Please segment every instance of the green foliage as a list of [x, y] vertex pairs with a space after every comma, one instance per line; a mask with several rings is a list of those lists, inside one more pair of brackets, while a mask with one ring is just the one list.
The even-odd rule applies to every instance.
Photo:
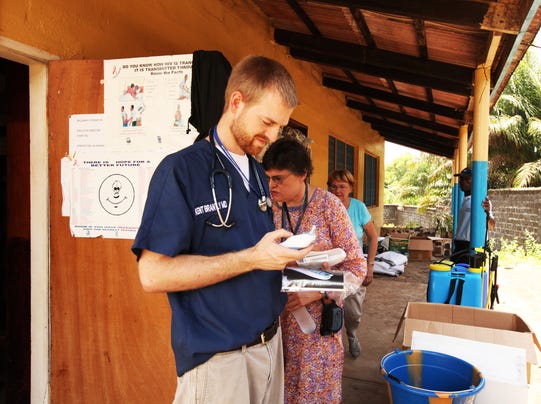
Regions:
[[538, 243], [530, 232], [526, 230], [524, 240], [521, 244], [516, 238], [510, 240], [500, 239], [501, 248], [495, 252], [499, 255], [499, 264], [505, 266], [509, 265], [512, 266], [519, 262], [525, 263], [529, 263], [537, 265], [541, 260], [541, 244]]
[[499, 263], [504, 265], [509, 263], [513, 263], [514, 260], [518, 261], [523, 260], [525, 255], [524, 250], [520, 244], [519, 246], [518, 240], [515, 238], [511, 240], [506, 240], [502, 238], [500, 240], [501, 248], [495, 252], [499, 255]]
[[418, 205], [422, 210], [431, 207], [441, 207], [445, 210], [450, 206], [452, 178], [452, 162], [445, 158], [424, 153], [418, 157], [414, 157], [409, 153], [396, 159], [391, 163], [385, 166], [385, 183], [384, 204]]
[[538, 261], [541, 260], [541, 244], [537, 243], [537, 242], [534, 236], [527, 230], [526, 229], [525, 234], [524, 247], [525, 255], [533, 258]]
[[439, 236], [445, 237], [451, 234], [453, 229], [453, 216], [449, 213], [441, 209], [435, 214], [435, 225], [436, 231], [441, 235]]
[[414, 229], [419, 227], [420, 226], [419, 223], [418, 223], [414, 221], [408, 221], [405, 225], [406, 228], [410, 229]]
[[489, 188], [541, 186], [541, 66], [536, 54], [529, 50], [515, 71], [492, 110], [489, 123], [489, 161], [488, 184]]

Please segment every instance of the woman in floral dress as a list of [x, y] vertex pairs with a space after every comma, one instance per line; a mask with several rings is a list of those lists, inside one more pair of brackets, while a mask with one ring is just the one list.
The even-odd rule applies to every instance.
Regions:
[[[350, 272], [361, 282], [366, 273], [366, 262], [347, 212], [340, 200], [328, 191], [309, 185], [307, 181], [313, 170], [308, 150], [298, 141], [288, 138], [283, 138], [273, 143], [263, 157], [263, 166], [267, 175], [273, 203], [274, 221], [277, 228], [283, 227], [296, 234], [307, 232], [315, 225], [317, 233], [314, 250], [322, 251], [340, 247], [346, 252], [346, 260], [332, 269]], [[307, 292], [289, 293], [286, 307], [280, 318], [283, 336], [285, 364], [285, 403], [341, 403], [342, 394], [343, 350], [341, 332], [326, 336], [320, 336], [320, 330], [322, 307], [321, 292]], [[310, 334], [303, 334], [292, 313], [301, 306], [305, 306], [317, 325], [316, 330]]]

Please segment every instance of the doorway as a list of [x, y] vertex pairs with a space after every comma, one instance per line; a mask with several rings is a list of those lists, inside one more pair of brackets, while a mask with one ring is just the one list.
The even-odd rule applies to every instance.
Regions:
[[0, 180], [0, 247], [1, 301], [2, 311], [0, 315], [0, 341], [4, 366], [1, 373], [0, 401], [7, 402], [30, 403], [30, 397], [30, 266], [30, 141], [29, 118], [29, 70], [28, 66], [4, 59], [0, 59], [0, 162], [2, 174]]

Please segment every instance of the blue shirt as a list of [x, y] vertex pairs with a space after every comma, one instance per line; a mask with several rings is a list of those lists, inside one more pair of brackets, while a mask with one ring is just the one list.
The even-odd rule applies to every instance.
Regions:
[[363, 246], [363, 242], [364, 226], [371, 220], [371, 216], [369, 212], [364, 203], [354, 198], [350, 198], [350, 202], [349, 206], [347, 210], [349, 216], [353, 224], [354, 229], [357, 237], [361, 246]]
[[[230, 221], [234, 221], [235, 225], [229, 229], [212, 227], [205, 222], [219, 223], [210, 186], [210, 177], [214, 160], [216, 169], [221, 167], [209, 142], [200, 141], [193, 145], [166, 157], [158, 166], [152, 178], [140, 227], [132, 247], [133, 252], [138, 256], [143, 248], [172, 257], [182, 254], [193, 254], [210, 256], [244, 249], [255, 245], [265, 233], [274, 230], [270, 209], [264, 213], [258, 207], [258, 196], [253, 190], [247, 191], [240, 175], [224, 156], [220, 154], [221, 160], [232, 179], [233, 196], [230, 202], [226, 177], [222, 174], [215, 174], [215, 190], [218, 204], [225, 219], [227, 205], [232, 201]], [[167, 293], [172, 311], [171, 337], [178, 376], [206, 361], [216, 353], [237, 348], [252, 341], [279, 316], [288, 298], [281, 291], [281, 271], [254, 270], [222, 282], [195, 290]], [[262, 184], [269, 195], [264, 173], [260, 165], [256, 163]], [[259, 190], [252, 167], [249, 181]]]

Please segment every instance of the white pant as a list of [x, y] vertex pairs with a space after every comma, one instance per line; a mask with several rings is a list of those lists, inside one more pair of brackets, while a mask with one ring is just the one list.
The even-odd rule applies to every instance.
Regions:
[[346, 331], [348, 338], [356, 338], [356, 332], [360, 324], [362, 313], [362, 307], [366, 294], [366, 286], [360, 286], [358, 290], [354, 293], [348, 296], [344, 301], [344, 327]]
[[206, 362], [187, 372], [177, 380], [177, 388], [173, 404], [194, 404], [198, 403], [207, 404], [219, 403], [252, 404], [269, 404], [284, 403], [284, 370], [281, 328], [278, 328], [276, 335], [267, 343], [241, 349], [234, 351], [216, 354]]

